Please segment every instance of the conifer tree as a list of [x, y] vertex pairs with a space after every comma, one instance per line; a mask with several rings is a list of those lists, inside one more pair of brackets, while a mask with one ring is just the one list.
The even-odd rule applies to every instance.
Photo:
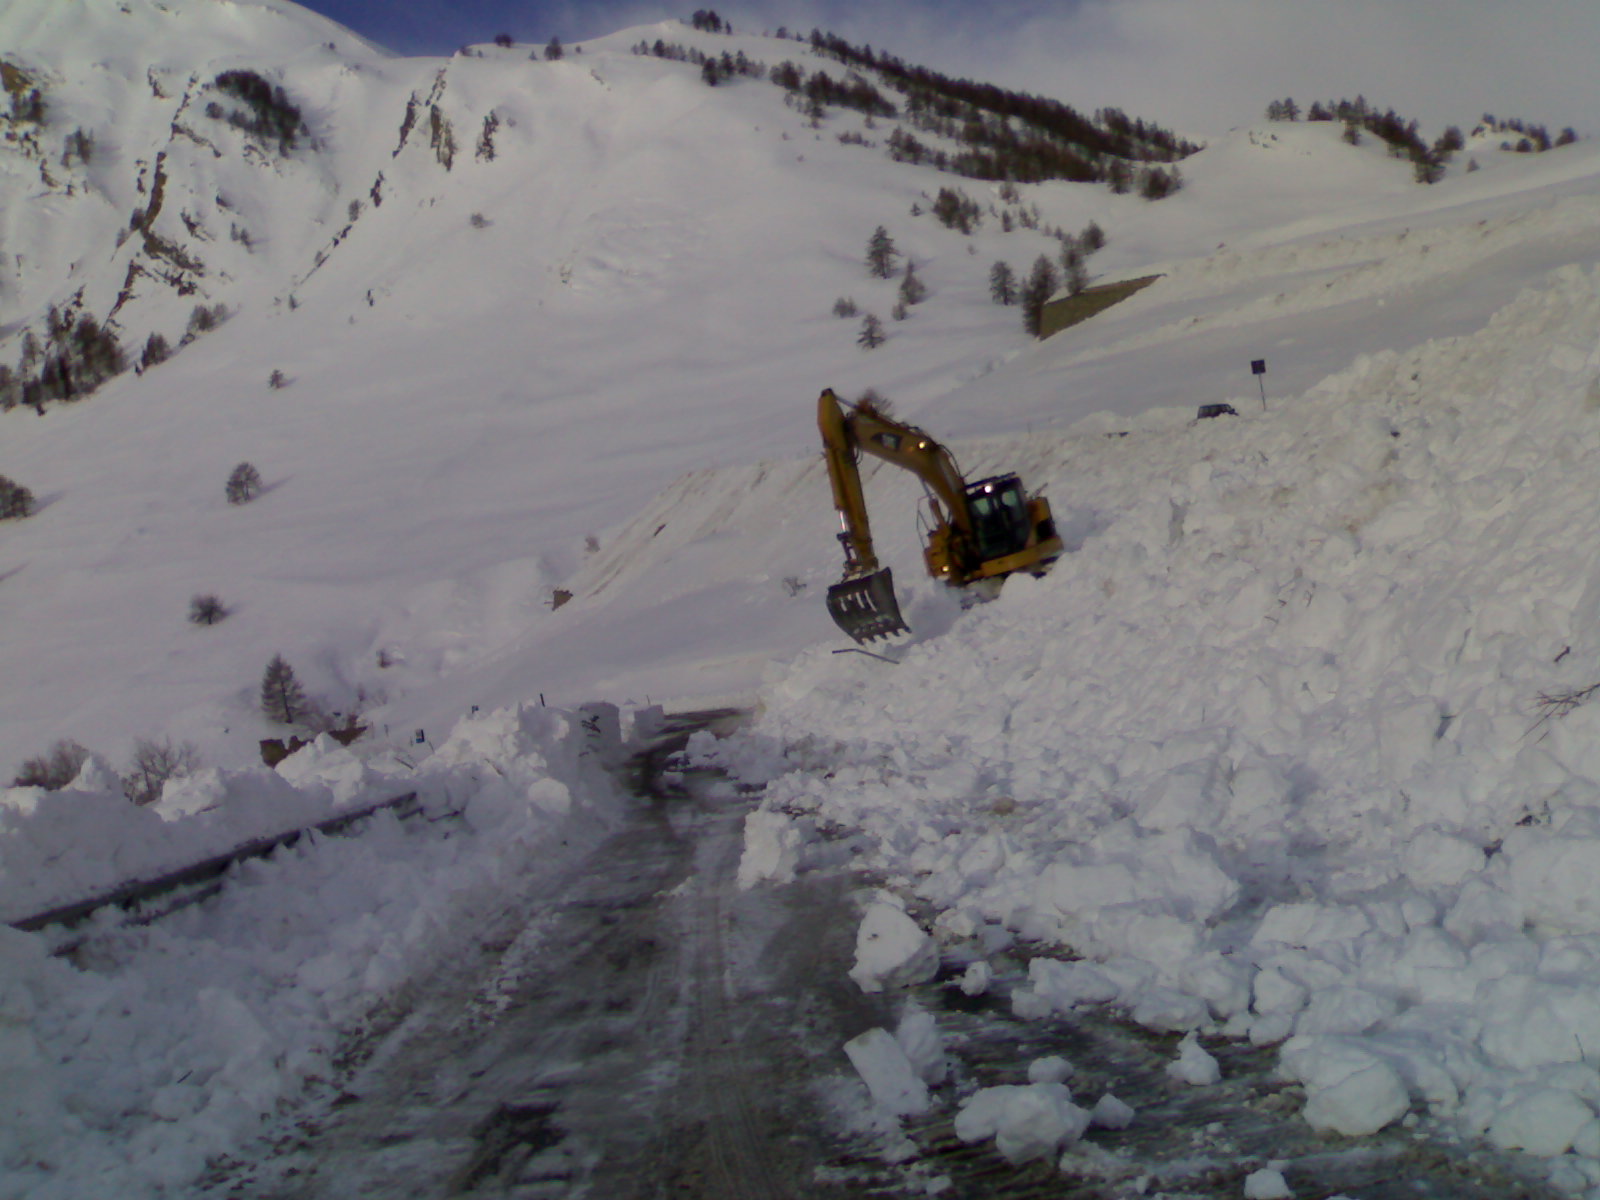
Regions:
[[857, 341], [864, 349], [874, 349], [883, 344], [887, 339], [881, 321], [876, 315], [867, 314], [863, 321]]
[[1036, 260], [1021, 293], [1021, 301], [1025, 329], [1031, 336], [1040, 336], [1045, 305], [1059, 286], [1056, 268], [1048, 257], [1040, 255]]
[[260, 704], [263, 714], [268, 720], [282, 724], [293, 724], [308, 712], [309, 706], [303, 689], [286, 660], [280, 655], [275, 655], [266, 669], [261, 685]]
[[1070, 295], [1078, 295], [1088, 287], [1089, 277], [1085, 256], [1078, 243], [1070, 238], [1066, 238], [1062, 245], [1061, 258], [1065, 287]]
[[1002, 261], [996, 261], [991, 268], [989, 278], [990, 295], [994, 303], [1005, 306], [1016, 304], [1017, 294], [1015, 276], [1009, 265]]
[[927, 288], [916, 275], [914, 269], [914, 264], [908, 259], [900, 287], [899, 294], [900, 303], [908, 307], [916, 305], [927, 297]]
[[892, 276], [894, 269], [894, 260], [901, 256], [886, 228], [880, 225], [876, 228], [869, 241], [866, 254], [866, 261], [870, 274], [878, 278], [888, 279]]

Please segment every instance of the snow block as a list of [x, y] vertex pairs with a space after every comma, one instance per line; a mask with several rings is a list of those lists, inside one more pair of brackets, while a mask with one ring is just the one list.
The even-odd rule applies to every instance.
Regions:
[[933, 941], [903, 910], [880, 900], [868, 908], [858, 929], [855, 964], [848, 975], [866, 992], [875, 993], [890, 987], [915, 985], [932, 978], [938, 967], [938, 951]]
[[1409, 1095], [1398, 1073], [1382, 1058], [1349, 1039], [1330, 1037], [1295, 1037], [1283, 1046], [1281, 1061], [1285, 1073], [1305, 1084], [1308, 1099], [1302, 1116], [1314, 1129], [1352, 1136], [1371, 1134], [1399, 1119], [1409, 1108]]
[[1600, 873], [1594, 869], [1600, 855], [1600, 837], [1564, 836], [1557, 838], [1508, 839], [1509, 891], [1520, 902], [1526, 917], [1550, 932], [1589, 934], [1600, 932]]
[[971, 1143], [994, 1137], [997, 1150], [1014, 1165], [1054, 1155], [1062, 1145], [1078, 1140], [1090, 1124], [1090, 1113], [1072, 1103], [1069, 1090], [1061, 1083], [1039, 1083], [1022, 1086], [1004, 1086], [982, 1089], [969, 1099], [955, 1118], [954, 1131], [962, 1141]]
[[738, 887], [748, 889], [763, 881], [782, 883], [792, 882], [798, 869], [803, 849], [809, 839], [805, 830], [783, 813], [759, 809], [746, 814], [744, 834], [744, 849], [738, 870]]
[[875, 1028], [845, 1043], [844, 1051], [878, 1105], [896, 1116], [909, 1116], [926, 1112], [931, 1102], [927, 1088], [899, 1043], [886, 1029]]
[[1501, 1149], [1521, 1149], [1533, 1154], [1548, 1157], [1565, 1153], [1595, 1116], [1589, 1105], [1571, 1092], [1555, 1088], [1518, 1089], [1496, 1116], [1487, 1131], [1488, 1140]]
[[1289, 1187], [1281, 1171], [1271, 1168], [1264, 1168], [1251, 1173], [1245, 1178], [1243, 1193], [1245, 1200], [1292, 1200], [1293, 1193]]
[[931, 1085], [943, 1083], [948, 1071], [948, 1066], [943, 1038], [932, 1015], [918, 1008], [912, 1008], [904, 1016], [895, 1031], [895, 1038], [912, 1068], [920, 1079]]
[[1429, 890], [1459, 886], [1469, 877], [1482, 871], [1486, 862], [1486, 857], [1481, 847], [1463, 837], [1429, 829], [1414, 835], [1404, 849], [1402, 860], [1406, 876], [1419, 887]]
[[1105, 1093], [1091, 1111], [1091, 1122], [1094, 1127], [1115, 1130], [1125, 1129], [1130, 1126], [1136, 1117], [1136, 1110], [1110, 1093]]
[[1195, 1086], [1207, 1086], [1217, 1083], [1221, 1077], [1220, 1067], [1215, 1058], [1201, 1047], [1195, 1034], [1191, 1032], [1180, 1043], [1178, 1057], [1166, 1067], [1167, 1074], [1180, 1081]]

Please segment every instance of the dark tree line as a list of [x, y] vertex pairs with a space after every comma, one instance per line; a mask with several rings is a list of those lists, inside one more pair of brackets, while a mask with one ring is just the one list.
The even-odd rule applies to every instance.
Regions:
[[1545, 126], [1526, 122], [1519, 118], [1498, 119], [1492, 114], [1485, 113], [1474, 131], [1475, 135], [1493, 133], [1518, 135], [1515, 143], [1508, 138], [1501, 143], [1501, 148], [1523, 153], [1542, 152], [1552, 148], [1572, 144], [1578, 140], [1578, 135], [1572, 127], [1565, 127], [1553, 141]]
[[749, 58], [742, 50], [735, 53], [723, 52], [720, 56], [708, 55], [702, 51], [658, 39], [653, 43], [641, 42], [632, 48], [634, 54], [687, 63], [700, 67], [703, 80], [713, 86], [736, 77], [762, 78], [766, 73], [765, 65]]
[[116, 336], [89, 313], [81, 313], [74, 319], [52, 305], [47, 316], [45, 339], [41, 342], [32, 330], [24, 335], [16, 369], [0, 363], [0, 409], [8, 410], [20, 404], [30, 406], [42, 414], [46, 402], [79, 400], [127, 367], [126, 358]]
[[911, 66], [891, 55], [875, 53], [870, 46], [858, 48], [833, 35], [813, 30], [811, 49], [855, 68], [873, 71], [903, 97], [906, 116], [920, 127], [956, 137], [971, 148], [971, 154], [948, 168], [983, 178], [1008, 178], [1024, 181], [1052, 178], [1105, 179], [1105, 161], [1172, 163], [1199, 148], [1154, 124], [1130, 118], [1117, 109], [1102, 109], [1089, 119], [1062, 102], [963, 79], [954, 79], [926, 68]]
[[276, 142], [281, 153], [288, 153], [294, 149], [298, 138], [308, 131], [300, 110], [292, 103], [282, 87], [273, 85], [254, 71], [238, 69], [221, 72], [212, 83], [218, 91], [244, 105], [243, 109], [226, 109], [217, 101], [210, 102], [205, 110], [208, 117], [223, 120], [268, 142]]
[[[897, 118], [917, 130], [959, 143], [954, 152], [927, 144], [900, 125], [888, 137], [888, 154], [897, 161], [931, 165], [939, 170], [977, 179], [1028, 182], [1058, 179], [1106, 183], [1119, 193], [1135, 192], [1149, 199], [1159, 199], [1181, 188], [1181, 176], [1173, 164], [1199, 147], [1160, 127], [1114, 109], [1100, 109], [1089, 119], [1061, 102], [944, 75], [813, 30], [811, 49], [848, 67], [844, 79], [785, 60], [770, 70], [739, 53], [716, 56], [661, 40], [635, 45], [634, 53], [696, 64], [711, 86], [735, 76], [766, 76], [789, 93], [791, 102], [817, 121], [831, 108], [850, 108], [872, 118]], [[719, 32], [712, 13], [696, 13], [695, 28]], [[867, 77], [871, 73], [901, 98], [897, 103]]]
[[[1401, 118], [1392, 108], [1381, 110], [1369, 104], [1362, 95], [1354, 99], [1312, 103], [1303, 113], [1308, 122], [1341, 121], [1345, 126], [1345, 141], [1359, 145], [1364, 132], [1382, 140], [1394, 156], [1411, 160], [1416, 180], [1423, 183], [1438, 182], [1453, 154], [1463, 149], [1466, 142], [1459, 128], [1451, 125], [1431, 145], [1420, 136], [1418, 121]], [[1544, 126], [1528, 125], [1518, 120], [1500, 122], [1487, 113], [1473, 134], [1480, 135], [1486, 132], [1514, 132], [1520, 135], [1517, 144], [1505, 143], [1503, 148], [1526, 152], [1536, 152], [1577, 141], [1576, 132], [1567, 127], [1553, 144]], [[1271, 101], [1265, 113], [1270, 121], [1300, 121], [1303, 112], [1292, 98]]]

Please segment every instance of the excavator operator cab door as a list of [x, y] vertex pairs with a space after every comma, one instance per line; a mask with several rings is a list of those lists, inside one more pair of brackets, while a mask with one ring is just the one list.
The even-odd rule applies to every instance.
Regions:
[[968, 507], [971, 514], [979, 559], [985, 562], [1015, 554], [1026, 548], [1030, 531], [1030, 521], [1025, 492], [1017, 476], [1011, 475], [981, 480], [967, 488]]

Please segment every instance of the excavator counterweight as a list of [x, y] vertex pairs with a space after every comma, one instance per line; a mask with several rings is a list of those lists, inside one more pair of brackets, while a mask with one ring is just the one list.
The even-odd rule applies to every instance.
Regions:
[[863, 451], [912, 472], [923, 482], [932, 519], [923, 553], [929, 574], [955, 588], [1025, 570], [1040, 575], [1063, 551], [1047, 499], [1027, 494], [1016, 474], [1000, 475], [967, 484], [949, 450], [916, 427], [894, 420], [868, 403], [846, 405], [828, 388], [818, 399], [818, 421], [835, 505], [842, 526], [838, 536], [845, 553], [845, 576], [828, 590], [828, 609], [836, 624], [855, 641], [864, 642], [909, 631], [900, 613], [889, 567], [880, 567], [873, 545], [858, 462]]

